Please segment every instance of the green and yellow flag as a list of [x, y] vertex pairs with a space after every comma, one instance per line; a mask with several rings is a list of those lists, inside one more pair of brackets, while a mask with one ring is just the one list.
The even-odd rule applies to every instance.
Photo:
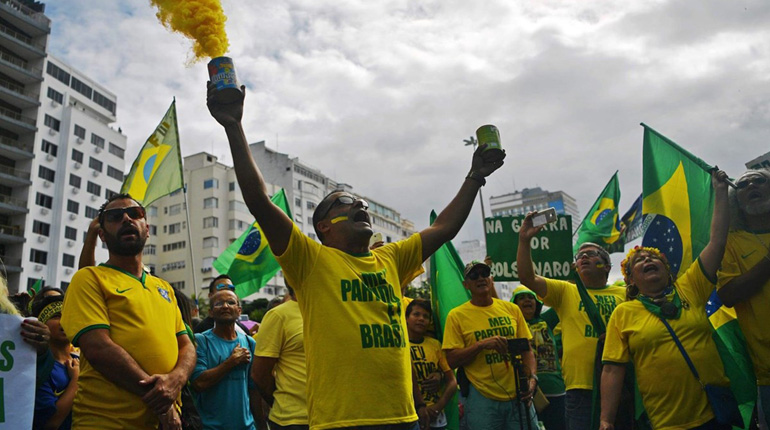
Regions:
[[611, 245], [617, 241], [620, 236], [620, 227], [618, 206], [621, 195], [616, 171], [584, 218], [577, 230], [577, 240], [573, 248], [573, 253], [576, 253], [580, 245], [585, 242], [592, 242], [601, 245], [605, 248], [609, 249]]
[[123, 183], [120, 193], [127, 193], [144, 206], [148, 206], [157, 199], [183, 187], [183, 174], [175, 102], [174, 100], [164, 117], [153, 133], [148, 139], [139, 153]]
[[33, 296], [37, 294], [41, 289], [43, 286], [43, 279], [41, 276], [32, 286], [28, 287], [28, 293]]
[[[256, 221], [251, 227], [227, 248], [223, 252], [213, 263], [213, 267], [221, 274], [228, 274], [236, 287], [236, 293], [239, 298], [243, 298], [256, 292], [263, 286], [281, 269], [270, 248], [262, 229]], [[271, 201], [283, 210], [291, 220], [292, 216], [284, 190], [282, 189], [272, 197]]]

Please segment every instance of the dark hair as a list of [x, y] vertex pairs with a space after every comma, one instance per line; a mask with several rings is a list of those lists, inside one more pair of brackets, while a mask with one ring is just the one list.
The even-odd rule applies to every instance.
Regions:
[[284, 280], [285, 286], [289, 295], [293, 298], [296, 299], [296, 294], [293, 288], [293, 287], [290, 286], [289, 283]]
[[[31, 307], [31, 315], [37, 318], [45, 307], [50, 304], [56, 302], [63, 301], [63, 296], [48, 296], [44, 297], [40, 296], [36, 296], [35, 300], [33, 300]], [[40, 297], [39, 301], [36, 297]]]
[[345, 192], [344, 190], [340, 189], [336, 189], [325, 196], [315, 209], [313, 213], [312, 221], [314, 230], [317, 237], [318, 237], [319, 241], [323, 242], [323, 235], [318, 231], [317, 224], [323, 219], [320, 217], [327, 215], [330, 208], [334, 201], [329, 199], [330, 196], [336, 193]]
[[104, 226], [104, 212], [107, 206], [112, 202], [118, 200], [123, 200], [125, 199], [132, 200], [138, 204], [143, 210], [145, 209], [143, 205], [129, 194], [127, 193], [117, 193], [119, 194], [114, 194], [104, 202], [101, 206], [98, 211], [98, 219], [100, 225]]
[[192, 327], [192, 309], [193, 307], [192, 300], [188, 297], [182, 292], [173, 286], [172, 289], [176, 298], [178, 307], [180, 311], [184, 323], [186, 323], [190, 327]]
[[415, 306], [422, 308], [430, 314], [432, 314], [431, 304], [427, 299], [417, 298], [410, 302], [407, 306], [405, 313], [405, 317], [409, 317], [412, 311]]
[[609, 254], [606, 249], [599, 245], [595, 243], [591, 242], [583, 242], [578, 249], [579, 254], [584, 247], [592, 247], [596, 248], [598, 253], [606, 265], [606, 266], [611, 267], [612, 265], [611, 259]]
[[221, 274], [213, 279], [210, 283], [208, 287], [209, 291], [208, 295], [210, 296], [216, 291], [214, 288], [218, 281], [222, 279], [227, 279], [231, 281], [232, 283], [232, 279], [229, 275], [225, 274]]

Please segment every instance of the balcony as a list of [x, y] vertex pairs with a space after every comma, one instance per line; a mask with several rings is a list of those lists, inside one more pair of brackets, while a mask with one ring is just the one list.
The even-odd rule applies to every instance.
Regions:
[[51, 21], [46, 17], [44, 13], [35, 10], [16, 0], [0, 0], [0, 16], [13, 25], [23, 31], [34, 36], [44, 35], [50, 33]]
[[8, 108], [0, 107], [0, 127], [3, 127], [17, 134], [23, 134], [37, 131], [36, 122], [35, 118], [28, 117]]
[[19, 243], [23, 243], [25, 240], [23, 233], [23, 229], [17, 225], [13, 226], [5, 225], [0, 225], [0, 243], [6, 244]]
[[28, 213], [29, 209], [27, 207], [27, 201], [2, 194], [0, 194], [0, 214], [9, 215], [14, 215]]
[[21, 262], [20, 258], [6, 257], [0, 254], [0, 260], [5, 267], [6, 272], [11, 273], [17, 273], [22, 271]]
[[6, 166], [0, 166], [0, 184], [12, 187], [17, 186], [28, 186], [32, 184], [32, 181], [30, 179], [30, 172], [24, 171]]
[[41, 82], [43, 80], [42, 73], [42, 69], [33, 67], [24, 59], [4, 51], [0, 51], [0, 71], [15, 80], [25, 84]]
[[26, 90], [24, 86], [19, 85], [9, 80], [0, 77], [0, 99], [10, 104], [18, 107], [22, 109], [40, 106], [41, 104], [39, 100], [39, 92]]
[[45, 44], [43, 43], [36, 42], [31, 38], [7, 26], [0, 24], [0, 40], [4, 40], [8, 42], [5, 46], [21, 57], [30, 60], [45, 57]]
[[34, 156], [30, 148], [26, 145], [14, 139], [8, 137], [0, 136], [0, 155], [13, 160], [25, 160], [33, 158]]

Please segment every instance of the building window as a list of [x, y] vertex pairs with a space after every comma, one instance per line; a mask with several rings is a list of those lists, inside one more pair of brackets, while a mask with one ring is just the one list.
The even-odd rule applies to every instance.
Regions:
[[36, 195], [36, 204], [46, 208], [51, 209], [52, 207], [52, 201], [53, 201], [52, 197], [38, 192]]
[[229, 228], [230, 230], [234, 230], [243, 231], [251, 225], [241, 220], [230, 219], [232, 220], [229, 220]]
[[[167, 226], [168, 228], [167, 230], [168, 234], [175, 234], [181, 232], [181, 223], [175, 223]], [[167, 228], [164, 228], [164, 233], [166, 229]]]
[[74, 255], [66, 254], [67, 253], [63, 254], [63, 258], [62, 263], [64, 267], [69, 267], [71, 268], [75, 266], [75, 257]]
[[98, 91], [94, 90], [93, 95], [93, 101], [106, 109], [114, 115], [116, 110], [116, 105], [114, 102], [98, 92]]
[[86, 205], [85, 210], [85, 214], [87, 218], [92, 219], [96, 218], [98, 215], [98, 209], [93, 208]]
[[105, 139], [93, 133], [91, 135], [91, 143], [98, 147], [102, 149], [104, 149], [105, 145]]
[[177, 215], [181, 213], [182, 208], [182, 204], [173, 204], [168, 207], [168, 215]]
[[150, 225], [149, 227], [149, 231], [151, 235], [157, 235], [157, 226], [153, 225]]
[[295, 205], [296, 207], [300, 207], [300, 208], [302, 207], [301, 203], [301, 199], [299, 198], [295, 198]]
[[180, 242], [175, 242], [168, 244], [163, 245], [163, 252], [168, 252], [186, 248], [186, 241], [178, 241]]
[[206, 209], [213, 208], [218, 208], [218, 199], [214, 197], [211, 197], [204, 199], [203, 205], [205, 210]]
[[105, 189], [105, 199], [109, 200], [111, 198], [115, 195], [119, 193], [116, 192], [108, 189]]
[[157, 207], [155, 206], [150, 206], [146, 208], [146, 212], [147, 216], [157, 216]]
[[44, 118], [44, 125], [58, 132], [60, 129], [60, 121], [46, 114]]
[[117, 145], [109, 141], [109, 145], [108, 149], [110, 153], [117, 156], [122, 159], [124, 158], [125, 150]]
[[112, 178], [116, 179], [123, 182], [124, 176], [122, 171], [111, 166], [107, 166], [107, 175]]
[[169, 263], [161, 265], [161, 272], [169, 271], [172, 270], [176, 270], [185, 268], [185, 261], [178, 261], [176, 262]]
[[70, 173], [69, 182], [70, 185], [79, 189], [81, 186], [82, 181], [81, 177], [78, 176]]
[[87, 191], [92, 194], [96, 196], [100, 196], [101, 194], [101, 186], [90, 181], [88, 181], [87, 184]]
[[204, 189], [209, 189], [211, 188], [218, 189], [218, 180], [214, 178], [210, 178], [212, 179], [208, 179], [204, 180]]
[[93, 92], [92, 88], [83, 82], [79, 80], [74, 76], [71, 78], [71, 82], [70, 86], [71, 88], [87, 97], [88, 99], [92, 99], [92, 92]]
[[33, 220], [33, 233], [35, 233], [44, 236], [49, 236], [50, 232], [50, 224], [35, 220], [34, 222]]
[[218, 218], [216, 217], [207, 217], [203, 219], [203, 228], [214, 228], [218, 227]]
[[213, 237], [208, 237], [204, 238], [203, 243], [203, 248], [214, 248], [218, 247], [218, 239], [219, 238], [211, 236]]
[[156, 255], [156, 245], [148, 244], [144, 247], [143, 251], [143, 255]]
[[68, 200], [67, 205], [67, 211], [76, 214], [80, 213], [79, 212], [79, 203], [75, 201], [71, 200]]
[[60, 104], [63, 104], [63, 94], [49, 87], [47, 91], [47, 94], [48, 98]]
[[89, 167], [97, 171], [101, 172], [103, 167], [103, 162], [96, 159], [92, 157], [89, 157]]
[[249, 211], [247, 205], [243, 202], [233, 200], [229, 202], [229, 210], [232, 211], [236, 211], [244, 213], [249, 213]]
[[47, 168], [43, 166], [39, 166], [39, 177], [43, 179], [52, 182], [56, 181], [55, 180], [55, 172], [51, 169]]
[[229, 182], [229, 190], [230, 192], [235, 191], [236, 187], [236, 182]]
[[309, 201], [306, 202], [307, 209], [312, 210], [317, 206], [316, 203]]
[[308, 217], [307, 220], [308, 224], [313, 225], [313, 221], [312, 217]]
[[73, 149], [72, 152], [72, 160], [78, 163], [83, 163], [84, 155], [83, 153], [75, 149]]
[[65, 231], [64, 235], [65, 239], [72, 240], [76, 240], [77, 234], [77, 229], [73, 228], [74, 227], [65, 226]]
[[58, 148], [59, 147], [55, 144], [46, 140], [42, 140], [41, 147], [42, 152], [49, 154], [53, 156], [57, 156]]
[[33, 248], [30, 251], [30, 261], [36, 263], [43, 264], [43, 265], [47, 264], [47, 252], [38, 250]]
[[86, 129], [76, 124], [75, 123], [74, 130], [74, 135], [82, 139], [85, 139], [86, 133]]
[[180, 281], [176, 282], [171, 282], [170, 285], [173, 288], [180, 291], [184, 289], [185, 287], [185, 281]]
[[70, 85], [70, 74], [65, 71], [49, 61], [47, 65], [47, 73], [52, 76], [66, 85]]

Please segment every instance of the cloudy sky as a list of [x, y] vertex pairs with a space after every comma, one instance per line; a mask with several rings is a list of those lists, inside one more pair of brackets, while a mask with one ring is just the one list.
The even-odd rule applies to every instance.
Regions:
[[[471, 150], [462, 143], [482, 124], [497, 124], [508, 156], [505, 165], [491, 177], [483, 190], [485, 198], [528, 187], [563, 190], [577, 199], [581, 212], [586, 212], [615, 170], [619, 170], [623, 212], [641, 191], [642, 121], [710, 163], [717, 164], [734, 177], [742, 172], [744, 162], [770, 151], [770, 4], [762, 1], [641, 1], [637, 2], [553, 0], [524, 1], [398, 0], [223, 0], [231, 56], [247, 92], [244, 127], [250, 142], [266, 140], [268, 146], [299, 158], [363, 193], [392, 206], [423, 228], [431, 208], [441, 209], [455, 193], [469, 169]], [[128, 160], [132, 160], [173, 99], [177, 99], [183, 156], [206, 150], [231, 165], [223, 131], [208, 114], [205, 104], [206, 62], [192, 63], [190, 41], [160, 26], [148, 1], [79, 0], [46, 4], [53, 24], [49, 51], [109, 88], [118, 97], [118, 124], [128, 136]], [[482, 238], [480, 210], [477, 206], [458, 239]]]

